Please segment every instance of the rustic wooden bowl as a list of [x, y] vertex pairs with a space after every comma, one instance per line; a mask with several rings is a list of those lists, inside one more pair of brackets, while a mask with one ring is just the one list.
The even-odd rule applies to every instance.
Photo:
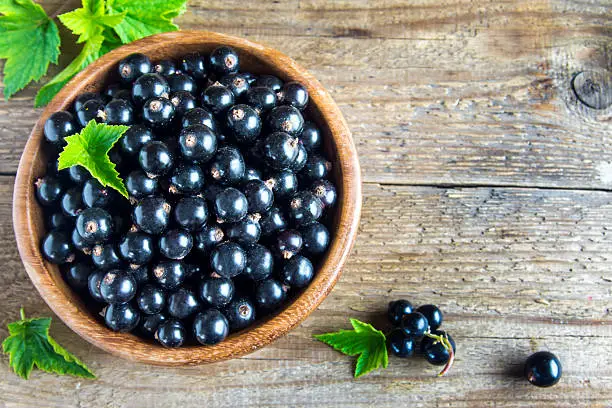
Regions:
[[[113, 354], [131, 360], [153, 364], [174, 366], [213, 362], [237, 357], [254, 351], [288, 332], [312, 313], [329, 293], [338, 279], [356, 237], [361, 207], [361, 187], [359, 162], [349, 129], [339, 109], [323, 86], [310, 74], [290, 58], [275, 50], [247, 40], [210, 32], [183, 31], [156, 35], [121, 47], [104, 56], [80, 73], [62, 89], [46, 108], [34, 128], [27, 143], [18, 168], [13, 203], [13, 221], [19, 251], [29, 277], [52, 310], [73, 330], [89, 342]], [[257, 73], [268, 73], [276, 75], [284, 80], [296, 80], [305, 85], [310, 93], [309, 115], [320, 127], [325, 136], [325, 151], [333, 164], [333, 179], [338, 189], [339, 198], [332, 228], [332, 241], [326, 257], [322, 262], [312, 283], [283, 310], [269, 319], [241, 332], [232, 335], [216, 346], [194, 346], [175, 349], [167, 349], [133, 335], [112, 332], [86, 307], [78, 295], [64, 282], [58, 267], [47, 262], [42, 257], [39, 244], [45, 232], [42, 210], [35, 200], [34, 180], [45, 173], [48, 158], [41, 147], [43, 142], [43, 126], [49, 115], [58, 110], [69, 110], [75, 97], [86, 91], [100, 91], [107, 82], [114, 79], [117, 61], [134, 52], [144, 53], [154, 60], [165, 58], [177, 58], [190, 52], [208, 52], [221, 44], [232, 46], [240, 53], [242, 69]]]

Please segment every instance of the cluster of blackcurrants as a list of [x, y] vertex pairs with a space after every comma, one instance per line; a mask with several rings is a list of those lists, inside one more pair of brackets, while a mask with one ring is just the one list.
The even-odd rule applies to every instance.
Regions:
[[413, 306], [409, 301], [401, 299], [389, 303], [388, 312], [388, 318], [394, 329], [387, 335], [388, 347], [393, 355], [404, 358], [413, 355], [420, 340], [420, 354], [432, 365], [445, 365], [449, 362], [450, 350], [444, 343], [435, 337], [446, 338], [452, 347], [454, 353], [456, 349], [455, 343], [451, 336], [443, 331], [438, 330], [443, 321], [443, 314], [436, 305], [423, 305], [414, 310]]
[[[42, 241], [42, 253], [48, 261], [61, 265], [66, 282], [102, 308], [107, 327], [117, 331], [134, 331], [148, 337], [154, 337], [164, 346], [177, 347], [192, 338], [203, 344], [218, 344], [232, 331], [244, 329], [256, 319], [278, 309], [292, 294], [311, 283], [317, 263], [330, 244], [329, 222], [337, 197], [335, 185], [327, 179], [332, 166], [321, 150], [322, 136], [319, 128], [302, 116], [310, 98], [304, 85], [294, 82], [285, 83], [275, 76], [239, 72], [240, 58], [232, 48], [221, 46], [207, 56], [195, 52], [177, 62], [166, 60], [154, 64], [143, 54], [130, 54], [118, 64], [119, 83], [108, 86], [104, 93], [85, 93], [75, 99], [72, 112], [64, 111], [53, 113], [44, 125], [44, 134], [52, 153], [48, 173], [36, 181], [36, 194], [48, 218], [48, 232]], [[78, 132], [92, 120], [109, 124], [131, 126], [109, 153], [124, 180], [131, 201], [125, 200], [113, 190], [104, 187], [80, 166], [57, 171], [57, 154], [65, 144], [65, 137]]]

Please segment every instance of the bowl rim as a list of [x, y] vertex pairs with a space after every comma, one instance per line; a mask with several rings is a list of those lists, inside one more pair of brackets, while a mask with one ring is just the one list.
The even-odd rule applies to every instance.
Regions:
[[[157, 365], [175, 366], [208, 363], [238, 357], [257, 350], [289, 332], [313, 312], [327, 296], [335, 285], [356, 238], [361, 209], [361, 176], [357, 152], [348, 125], [336, 103], [315, 77], [289, 57], [274, 49], [242, 38], [206, 31], [179, 31], [154, 35], [120, 47], [104, 55], [75, 76], [48, 104], [31, 132], [21, 157], [15, 181], [13, 200], [13, 223], [18, 249], [27, 274], [42, 297], [57, 316], [76, 333], [90, 343], [112, 354], [133, 361]], [[55, 280], [50, 270], [52, 266], [43, 259], [36, 237], [38, 233], [32, 214], [37, 204], [33, 184], [37, 159], [40, 152], [44, 122], [52, 113], [65, 107], [89, 86], [102, 71], [106, 72], [120, 59], [134, 52], [154, 53], [155, 48], [165, 44], [191, 45], [226, 44], [257, 58], [275, 61], [275, 67], [289, 78], [297, 78], [306, 86], [321, 118], [329, 128], [338, 158], [341, 173], [342, 195], [335, 234], [328, 253], [313, 282], [282, 311], [264, 322], [237, 334], [214, 346], [200, 346], [166, 349], [143, 341], [133, 334], [112, 332], [70, 300], [66, 292], [66, 285]]]

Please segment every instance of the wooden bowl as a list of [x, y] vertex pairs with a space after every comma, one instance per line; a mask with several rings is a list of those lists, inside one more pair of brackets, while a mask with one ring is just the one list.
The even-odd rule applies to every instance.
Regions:
[[[88, 67], [67, 84], [46, 108], [34, 128], [27, 143], [18, 168], [13, 203], [13, 222], [19, 251], [29, 277], [52, 310], [73, 330], [89, 342], [113, 354], [130, 360], [153, 364], [173, 366], [213, 362], [233, 358], [252, 352], [276, 339], [295, 327], [314, 311], [332, 289], [339, 277], [356, 237], [361, 207], [361, 184], [358, 158], [349, 129], [339, 109], [328, 93], [315, 78], [286, 55], [262, 45], [243, 39], [210, 32], [182, 31], [152, 36], [121, 47], [107, 54]], [[339, 198], [335, 211], [334, 224], [330, 229], [333, 241], [311, 284], [278, 314], [251, 327], [228, 337], [224, 342], [214, 346], [192, 346], [175, 349], [167, 349], [131, 334], [116, 333], [107, 328], [84, 304], [78, 295], [64, 282], [58, 267], [47, 262], [42, 257], [39, 244], [45, 232], [42, 210], [35, 199], [34, 180], [45, 173], [48, 159], [42, 147], [44, 122], [54, 111], [70, 110], [72, 102], [80, 93], [100, 91], [108, 81], [116, 80], [115, 70], [118, 61], [131, 53], [142, 52], [154, 60], [166, 58], [178, 58], [190, 52], [209, 52], [219, 45], [229, 45], [238, 51], [241, 58], [241, 69], [257, 73], [269, 73], [286, 80], [296, 80], [305, 85], [310, 93], [308, 116], [316, 122], [325, 136], [324, 149], [333, 164], [332, 178], [338, 188]]]

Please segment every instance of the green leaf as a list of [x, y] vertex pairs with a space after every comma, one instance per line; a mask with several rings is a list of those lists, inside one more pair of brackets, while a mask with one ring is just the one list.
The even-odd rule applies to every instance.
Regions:
[[106, 27], [110, 28], [114, 27], [123, 21], [125, 13], [122, 13], [110, 15], [106, 14], [105, 0], [82, 0], [83, 7], [61, 15], [58, 17], [63, 24], [72, 31], [72, 33], [79, 36], [77, 43], [82, 43], [90, 40], [101, 34]]
[[60, 38], [57, 26], [47, 15], [42, 7], [31, 0], [0, 0], [0, 30], [0, 59], [7, 59], [4, 68], [4, 93], [5, 99], [9, 99], [12, 95], [21, 90], [31, 82], [39, 80], [47, 71], [50, 63], [57, 64], [60, 51]]
[[97, 377], [79, 359], [60, 346], [49, 334], [49, 329], [51, 322], [51, 318], [34, 318], [26, 319], [22, 308], [21, 313], [21, 320], [8, 324], [9, 336], [2, 343], [4, 353], [9, 355], [9, 366], [21, 377], [27, 380], [34, 366], [44, 371], [63, 375], [67, 374], [72, 376], [93, 379]]
[[114, 29], [123, 43], [128, 43], [147, 36], [163, 32], [174, 31], [179, 28], [172, 22], [172, 19], [182, 14], [186, 11], [186, 6], [187, 0], [108, 0], [106, 4], [109, 14], [118, 14], [125, 13], [125, 17], [122, 22], [115, 26]]
[[86, 42], [78, 56], [65, 68], [40, 89], [35, 98], [35, 106], [40, 107], [48, 104], [51, 100], [71, 78], [92, 62], [99, 57], [104, 38], [101, 34], [92, 38]]
[[108, 153], [113, 146], [129, 128], [128, 126], [107, 125], [102, 123], [97, 123], [92, 119], [83, 130], [79, 133], [65, 138], [67, 144], [59, 155], [58, 166], [58, 170], [60, 170], [71, 167], [75, 165], [80, 165], [87, 169], [91, 174], [95, 178], [104, 186], [109, 186], [117, 191], [127, 198], [129, 197], [126, 188], [115, 167], [115, 164], [111, 162]]
[[350, 319], [352, 325], [355, 330], [341, 330], [337, 332], [315, 335], [316, 339], [325, 343], [344, 354], [352, 356], [359, 355], [356, 365], [354, 376], [357, 378], [373, 370], [381, 367], [386, 368], [388, 364], [388, 356], [386, 346], [386, 339], [384, 334], [369, 324], [360, 321], [356, 319]]

